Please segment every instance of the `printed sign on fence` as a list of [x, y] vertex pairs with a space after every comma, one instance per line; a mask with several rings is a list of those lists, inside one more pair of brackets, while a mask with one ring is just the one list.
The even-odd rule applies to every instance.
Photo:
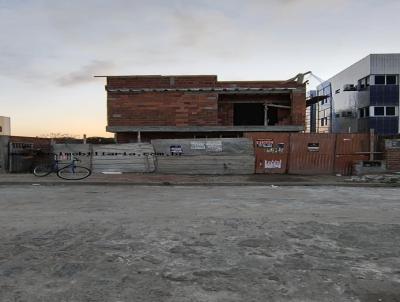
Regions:
[[183, 153], [182, 146], [180, 145], [171, 145], [170, 148], [170, 154], [173, 155], [181, 155]]
[[282, 168], [282, 160], [265, 160], [265, 169], [278, 169]]
[[214, 152], [222, 152], [222, 141], [207, 141], [206, 144], [207, 151]]
[[318, 152], [320, 148], [319, 143], [308, 143], [308, 150], [311, 152]]
[[271, 139], [257, 139], [256, 142], [256, 146], [260, 148], [272, 148], [273, 146], [274, 141]]
[[204, 150], [206, 149], [206, 145], [205, 142], [199, 141], [191, 141], [190, 144], [190, 148], [193, 150]]

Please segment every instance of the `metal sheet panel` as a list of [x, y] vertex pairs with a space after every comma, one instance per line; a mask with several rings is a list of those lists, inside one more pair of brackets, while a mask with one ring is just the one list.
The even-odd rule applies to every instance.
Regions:
[[255, 172], [259, 174], [261, 173], [274, 174], [283, 174], [287, 172], [287, 168], [289, 149], [289, 133], [282, 133], [260, 132], [255, 132], [251, 133], [245, 133], [244, 136], [252, 139], [253, 141], [256, 158], [255, 168]]
[[369, 148], [370, 138], [369, 134], [337, 134], [336, 139], [336, 152], [334, 172], [343, 175], [351, 175], [353, 171], [353, 166], [356, 161], [365, 160], [369, 160]]
[[335, 134], [290, 134], [289, 174], [329, 174], [333, 172], [334, 163], [335, 141]]

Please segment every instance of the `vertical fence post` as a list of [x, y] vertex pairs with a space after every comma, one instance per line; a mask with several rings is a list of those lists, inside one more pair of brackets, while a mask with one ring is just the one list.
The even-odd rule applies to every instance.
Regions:
[[374, 160], [375, 142], [375, 138], [374, 129], [372, 129], [374, 128], [370, 129], [370, 149], [369, 160], [372, 161]]
[[333, 156], [333, 173], [336, 173], [336, 164], [337, 148], [337, 140], [338, 136], [339, 135], [335, 134], [334, 139], [335, 139], [334, 143]]
[[289, 133], [288, 142], [288, 149], [287, 158], [286, 169], [285, 173], [288, 174], [289, 174], [290, 168], [290, 162], [291, 154], [292, 150], [291, 152], [292, 137], [292, 133]]

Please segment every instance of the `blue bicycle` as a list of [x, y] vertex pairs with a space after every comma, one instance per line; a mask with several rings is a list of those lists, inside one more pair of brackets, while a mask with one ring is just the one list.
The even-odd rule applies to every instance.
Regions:
[[71, 163], [67, 165], [60, 168], [59, 166], [60, 162], [59, 160], [55, 159], [51, 163], [38, 165], [34, 168], [33, 173], [35, 176], [42, 177], [46, 176], [54, 172], [59, 177], [66, 180], [80, 180], [86, 178], [91, 175], [92, 171], [86, 167], [78, 166], [74, 163], [81, 161], [74, 157], [71, 162]]

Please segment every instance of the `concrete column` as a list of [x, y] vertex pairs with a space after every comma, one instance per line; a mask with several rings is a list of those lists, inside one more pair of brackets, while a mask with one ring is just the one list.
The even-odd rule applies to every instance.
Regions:
[[141, 143], [141, 133], [139, 130], [137, 133], [137, 142], [140, 143]]

